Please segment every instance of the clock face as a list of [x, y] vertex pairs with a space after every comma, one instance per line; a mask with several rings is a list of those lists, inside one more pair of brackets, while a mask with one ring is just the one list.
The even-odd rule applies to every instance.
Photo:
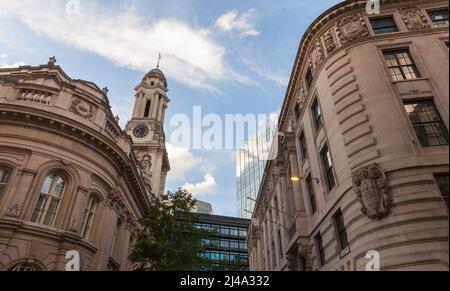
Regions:
[[133, 131], [133, 135], [138, 138], [142, 138], [146, 137], [149, 133], [150, 130], [149, 130], [148, 126], [144, 125], [139, 125], [135, 127]]

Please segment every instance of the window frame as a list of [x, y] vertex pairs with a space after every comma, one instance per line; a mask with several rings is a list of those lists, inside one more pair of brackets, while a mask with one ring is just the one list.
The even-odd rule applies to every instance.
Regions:
[[[323, 126], [323, 112], [318, 97], [316, 96], [313, 101], [311, 107], [312, 116], [315, 129], [316, 133], [317, 131], [318, 133]], [[319, 112], [317, 112], [316, 108], [317, 108]], [[317, 115], [318, 113], [319, 115], [319, 116]]]
[[311, 214], [314, 215], [316, 214], [318, 210], [317, 203], [317, 199], [316, 194], [312, 180], [312, 178], [310, 172], [307, 176], [307, 177], [305, 180], [310, 206]]
[[[68, 179], [62, 173], [58, 172], [53, 172], [46, 175], [44, 179], [40, 185], [38, 198], [32, 213], [31, 220], [32, 222], [44, 225], [50, 226], [54, 226], [57, 217], [63, 200], [69, 186], [68, 183]], [[59, 196], [55, 195], [56, 188], [59, 181], [59, 179], [63, 182], [63, 186], [60, 192]], [[53, 213], [48, 222], [46, 222], [48, 217], [50, 213], [49, 211], [53, 202], [57, 201], [57, 204], [53, 211]], [[48, 188], [48, 193], [43, 192], [44, 187], [50, 177], [51, 177], [51, 182]], [[42, 200], [44, 200], [42, 206], [38, 206], [42, 204]]]
[[[13, 169], [9, 167], [2, 164], [0, 164], [0, 173], [2, 173], [1, 179], [0, 182], [0, 201], [5, 197], [8, 190], [8, 188], [11, 183], [13, 175]], [[3, 176], [6, 173], [8, 173], [8, 177], [6, 182], [2, 182], [5, 176]], [[3, 170], [3, 174], [2, 172]]]
[[[394, 16], [395, 15], [384, 15], [377, 17], [369, 18], [369, 22], [371, 26], [372, 31], [375, 36], [382, 35], [390, 34], [400, 32], [400, 29], [398, 25]], [[395, 28], [395, 30], [393, 31], [384, 32], [380, 32], [374, 28], [374, 22], [383, 20], [387, 20], [385, 19], [391, 19]]]
[[303, 129], [300, 133], [298, 140], [299, 140], [299, 144], [301, 156], [301, 160], [303, 164], [309, 157], [308, 148], [307, 144], [304, 130]]
[[[386, 67], [389, 77], [393, 82], [410, 81], [421, 79], [423, 78], [423, 75], [419, 69], [416, 59], [413, 56], [409, 47], [398, 47], [396, 48], [390, 48], [382, 49], [381, 52], [383, 58], [384, 66]], [[406, 53], [409, 59], [410, 64], [406, 65], [401, 65], [400, 57], [398, 57], [400, 53]], [[414, 78], [407, 78], [408, 73], [403, 68], [412, 67], [413, 72], [417, 76]], [[393, 55], [397, 66], [392, 66], [388, 64], [387, 56], [388, 54]], [[398, 74], [393, 73], [392, 69], [398, 69], [402, 78], [403, 79], [398, 79]]]
[[[450, 142], [450, 136], [449, 131], [440, 112], [437, 107], [435, 101], [433, 97], [429, 97], [427, 98], [403, 100], [402, 99], [402, 103], [406, 117], [409, 121], [409, 124], [419, 145], [423, 148], [432, 148], [449, 146]], [[431, 145], [424, 145], [416, 129], [416, 125], [436, 124], [438, 123], [447, 141], [447, 144]], [[434, 109], [435, 113], [439, 119], [439, 121], [431, 122], [433, 121], [425, 122], [414, 123], [409, 114], [406, 107], [408, 105], [414, 104], [415, 103], [430, 103]]]
[[90, 195], [87, 206], [85, 210], [81, 232], [81, 237], [85, 239], [89, 239], [92, 229], [95, 217], [98, 209], [98, 205], [100, 201], [100, 200], [97, 196], [93, 194], [94, 195]]
[[333, 216], [334, 226], [335, 226], [335, 230], [337, 237], [337, 241], [339, 246], [340, 252], [340, 257], [342, 258], [346, 256], [346, 255], [350, 253], [350, 244], [348, 238], [348, 234], [343, 215], [343, 214], [340, 208]]
[[[447, 212], [449, 209], [449, 190], [448, 188], [446, 189], [447, 193], [444, 193], [438, 178], [446, 178], [447, 180], [447, 188], [449, 184], [449, 173], [434, 173], [434, 178], [436, 185], [437, 186], [439, 190], [444, 203], [445, 203], [447, 207]], [[444, 195], [447, 194], [447, 196]]]
[[321, 233], [319, 232], [314, 238], [317, 250], [317, 254], [320, 266], [325, 266], [327, 262], [326, 263], [326, 258], [325, 249], [323, 243], [323, 238]]
[[[334, 165], [331, 152], [329, 147], [328, 144], [325, 144], [320, 152], [320, 154], [321, 164], [323, 168], [323, 173], [325, 177], [327, 190], [330, 192], [337, 186], [337, 180], [334, 171]], [[332, 164], [328, 165], [329, 161]], [[325, 157], [325, 152], [327, 152], [326, 156]], [[330, 183], [333, 182], [332, 184]]]
[[[430, 21], [435, 28], [448, 27], [449, 25], [449, 12], [448, 8], [443, 7], [441, 8], [430, 9], [426, 11], [429, 19], [430, 19]], [[446, 23], [445, 25], [438, 25], [437, 22], [444, 21], [445, 21], [445, 19], [441, 20], [433, 20], [432, 15], [433, 14], [441, 12], [443, 12], [443, 11], [447, 12], [447, 16]]]

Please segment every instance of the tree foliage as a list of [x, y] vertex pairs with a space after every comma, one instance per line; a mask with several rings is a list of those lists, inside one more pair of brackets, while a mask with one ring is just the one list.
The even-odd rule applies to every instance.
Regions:
[[209, 262], [201, 258], [200, 254], [204, 251], [201, 242], [202, 239], [208, 237], [211, 233], [196, 228], [195, 223], [197, 219], [197, 214], [192, 212], [196, 202], [191, 193], [184, 190], [180, 189], [175, 192], [171, 192], [154, 199], [149, 214], [140, 221], [143, 229], [139, 234], [136, 243], [130, 256], [130, 260], [135, 264], [137, 270], [146, 271], [192, 271], [199, 270], [201, 266], [207, 266]]

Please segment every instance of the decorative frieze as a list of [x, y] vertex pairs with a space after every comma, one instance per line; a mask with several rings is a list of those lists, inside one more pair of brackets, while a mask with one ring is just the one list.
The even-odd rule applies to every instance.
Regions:
[[419, 31], [421, 30], [430, 28], [430, 25], [425, 14], [420, 7], [412, 6], [410, 7], [406, 7], [399, 9], [399, 11], [408, 30], [413, 31]]
[[365, 38], [369, 36], [369, 31], [367, 27], [363, 17], [359, 14], [350, 16], [344, 18], [338, 22], [338, 35], [342, 44], [353, 41], [359, 39]]
[[52, 100], [53, 94], [46, 92], [38, 90], [30, 89], [25, 89], [20, 92], [18, 99], [19, 100], [37, 103], [39, 104], [50, 105]]
[[386, 175], [383, 170], [378, 164], [375, 163], [368, 166], [364, 167], [353, 173], [353, 188], [362, 206], [361, 211], [371, 219], [380, 219], [388, 215], [390, 212], [392, 200], [388, 192]]

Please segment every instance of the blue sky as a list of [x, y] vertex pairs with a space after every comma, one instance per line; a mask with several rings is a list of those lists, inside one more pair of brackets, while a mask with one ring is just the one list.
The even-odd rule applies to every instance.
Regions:
[[[280, 110], [300, 39], [311, 22], [324, 11], [340, 1], [288, 0], [127, 0], [99, 1], [94, 0], [0, 0], [0, 67], [45, 64], [50, 56], [56, 56], [59, 64], [71, 78], [93, 81], [100, 87], [107, 86], [113, 110], [120, 115], [122, 127], [130, 117], [134, 100], [134, 87], [139, 83], [146, 72], [156, 65], [157, 54], [162, 53], [161, 68], [165, 73], [170, 87], [169, 97], [172, 101], [167, 112], [165, 129], [168, 137], [176, 128], [170, 128], [170, 118], [179, 112], [192, 116], [193, 106], [201, 106], [204, 114], [213, 113], [223, 116], [227, 114], [269, 114]], [[236, 216], [235, 164], [233, 151], [214, 151], [185, 149], [169, 143], [168, 147], [172, 166], [167, 188], [171, 190], [184, 186], [197, 193], [197, 198], [212, 203], [216, 214]]]

